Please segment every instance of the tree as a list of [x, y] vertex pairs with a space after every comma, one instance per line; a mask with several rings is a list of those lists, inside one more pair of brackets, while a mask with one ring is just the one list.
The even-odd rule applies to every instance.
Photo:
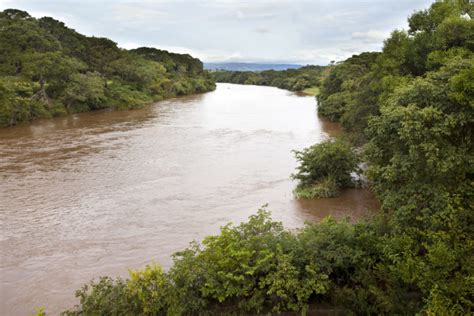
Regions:
[[[0, 104], [1, 126], [8, 126], [39, 117], [48, 117], [73, 112], [106, 108], [127, 109], [141, 107], [149, 103], [177, 95], [209, 91], [215, 88], [214, 82], [203, 69], [200, 61], [188, 55], [176, 54], [155, 49], [144, 48], [128, 51], [119, 48], [116, 43], [109, 39], [84, 36], [69, 28], [65, 24], [50, 17], [35, 19], [26, 12], [13, 9], [7, 9], [0, 13], [0, 79], [2, 83], [11, 80], [2, 90], [4, 103]], [[24, 97], [25, 86], [33, 95]]]
[[310, 198], [319, 197], [332, 197], [338, 194], [339, 188], [349, 187], [354, 185], [352, 180], [351, 173], [357, 171], [358, 160], [356, 155], [351, 149], [349, 145], [341, 140], [330, 140], [312, 146], [301, 151], [295, 151], [296, 158], [299, 163], [296, 174], [292, 174], [292, 178], [300, 181], [295, 192], [298, 197]]
[[72, 110], [74, 112], [80, 111], [84, 109], [88, 110], [101, 108], [105, 99], [105, 85], [100, 75], [95, 72], [87, 72], [86, 74], [76, 73], [71, 75], [70, 82], [65, 91], [65, 99], [68, 110]]

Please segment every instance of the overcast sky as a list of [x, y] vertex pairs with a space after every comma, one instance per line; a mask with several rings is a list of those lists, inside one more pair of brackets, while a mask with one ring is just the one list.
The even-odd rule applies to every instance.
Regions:
[[358, 52], [380, 50], [384, 40], [393, 29], [407, 28], [406, 19], [413, 11], [426, 8], [431, 4], [432, 0], [352, 0], [306, 0], [238, 1], [234, 0], [194, 1], [144, 0], [140, 1], [84, 0], [80, 1], [0, 0], [0, 9], [15, 8], [28, 11], [34, 17], [51, 16], [66, 23], [66, 25], [84, 34], [110, 38], [124, 48], [133, 48], [143, 46], [155, 47], [181, 53], [189, 53], [206, 62], [236, 61], [241, 62], [277, 62], [307, 64], [326, 64], [332, 60], [342, 60]]

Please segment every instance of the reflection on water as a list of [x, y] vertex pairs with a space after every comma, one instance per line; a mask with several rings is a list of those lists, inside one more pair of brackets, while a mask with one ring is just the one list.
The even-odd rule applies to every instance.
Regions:
[[0, 130], [1, 214], [1, 315], [28, 315], [37, 307], [45, 306], [52, 313], [74, 305], [74, 291], [89, 279], [103, 275], [125, 275], [128, 268], [138, 268], [153, 260], [169, 267], [172, 253], [185, 247], [189, 241], [217, 232], [220, 225], [244, 220], [262, 205], [268, 203], [275, 219], [280, 220], [289, 228], [299, 227], [306, 221], [315, 221], [329, 215], [339, 218], [349, 217], [356, 219], [377, 208], [377, 203], [369, 192], [362, 190], [347, 190], [339, 198], [308, 201], [293, 199], [292, 192], [295, 185], [289, 178], [296, 165], [291, 150], [299, 150], [339, 132], [338, 125], [317, 119], [314, 98], [270, 87], [219, 84], [215, 92], [160, 102], [144, 109], [135, 111], [87, 113]]

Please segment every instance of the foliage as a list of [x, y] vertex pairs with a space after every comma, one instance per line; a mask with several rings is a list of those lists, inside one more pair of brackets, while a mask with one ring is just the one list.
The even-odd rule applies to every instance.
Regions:
[[169, 282], [167, 277], [159, 265], [147, 265], [143, 271], [129, 271], [130, 279], [126, 279], [118, 278], [114, 280], [108, 277], [101, 277], [98, 282], [92, 281], [76, 292], [76, 297], [80, 298], [80, 308], [78, 305], [75, 310], [69, 310], [62, 313], [62, 315], [136, 315], [157, 315], [167, 309], [168, 303], [168, 294]]
[[[0, 13], [0, 114], [0, 126], [9, 126], [40, 117], [48, 117], [68, 113], [95, 110], [107, 108], [127, 109], [141, 107], [151, 102], [179, 95], [210, 91], [215, 88], [214, 82], [204, 70], [200, 61], [188, 55], [175, 54], [152, 48], [140, 48], [129, 51], [118, 48], [115, 42], [108, 39], [84, 36], [67, 27], [61, 22], [49, 17], [35, 19], [26, 12], [13, 9], [7, 9]], [[169, 89], [162, 85], [166, 82], [170, 82]]]
[[[271, 310], [275, 312], [283, 310], [299, 310], [304, 309], [310, 296], [314, 293], [324, 293], [327, 288], [327, 279], [316, 267], [309, 264], [302, 270], [298, 270], [292, 250], [295, 241], [293, 236], [284, 230], [281, 224], [270, 220], [267, 212], [260, 210], [257, 215], [251, 216], [248, 222], [235, 226], [227, 225], [221, 228], [221, 235], [206, 237], [203, 242], [203, 248], [196, 246], [182, 254], [178, 253], [175, 257], [175, 267], [171, 269], [170, 273], [177, 286], [184, 286], [184, 292], [193, 295], [188, 289], [191, 287], [197, 289], [204, 300], [204, 308], [216, 308], [226, 310], [248, 312], [252, 311], [259, 312]], [[197, 273], [203, 272], [201, 278], [190, 280], [187, 269], [183, 271], [184, 266], [198, 267]], [[181, 306], [186, 306], [184, 302], [193, 301], [194, 297], [180, 296]], [[182, 310], [183, 313], [195, 312], [195, 310]], [[183, 275], [189, 282], [183, 282]], [[302, 282], [306, 279], [311, 282]]]
[[348, 187], [353, 185], [351, 173], [357, 171], [358, 158], [347, 143], [339, 139], [335, 140], [329, 140], [312, 146], [301, 151], [295, 151], [296, 158], [299, 163], [296, 174], [292, 174], [292, 178], [298, 180], [299, 184], [295, 191], [295, 196], [303, 198], [326, 197], [333, 197], [338, 195], [339, 188]]
[[280, 222], [272, 221], [268, 212], [262, 209], [256, 215], [250, 216], [248, 221], [236, 226], [229, 224], [222, 227], [219, 235], [206, 237], [201, 245], [195, 242], [191, 243], [190, 247], [174, 255], [174, 264], [166, 274], [158, 266], [147, 266], [144, 271], [131, 272], [131, 279], [113, 279], [105, 277], [98, 282], [92, 282], [77, 292], [81, 304], [74, 310], [66, 311], [63, 315], [113, 314], [152, 315], [167, 314], [171, 315], [210, 314], [276, 313], [284, 311], [296, 311], [305, 314], [309, 306], [322, 302], [341, 307], [349, 314], [397, 314], [413, 312], [420, 308], [420, 296], [413, 295], [408, 282], [404, 283], [392, 275], [391, 251], [385, 237], [388, 231], [384, 224], [362, 223], [354, 225], [344, 221], [339, 223], [330, 218], [316, 224], [308, 224], [300, 230], [286, 231]]
[[80, 300], [80, 308], [76, 306], [77, 310], [69, 310], [62, 313], [62, 315], [104, 315], [109, 314], [114, 315], [127, 314], [131, 314], [135, 311], [136, 302], [132, 302], [130, 299], [130, 294], [127, 290], [127, 282], [121, 278], [113, 279], [109, 277], [101, 277], [98, 282], [92, 281], [88, 284], [83, 286], [80, 290], [76, 291], [76, 295]]
[[303, 90], [304, 93], [309, 95], [316, 96], [320, 93], [320, 91], [319, 87], [310, 87]]
[[313, 184], [309, 185], [299, 185], [295, 188], [294, 193], [296, 198], [300, 199], [301, 198], [305, 199], [324, 198], [328, 198], [335, 197], [339, 195], [339, 188], [336, 182], [333, 177], [329, 176], [319, 180]]
[[70, 82], [65, 91], [65, 99], [67, 103], [67, 108], [73, 111], [80, 105], [84, 105], [88, 109], [97, 109], [101, 107], [105, 98], [105, 83], [98, 73], [89, 72], [85, 74], [77, 73], [71, 75]]
[[323, 66], [315, 66], [309, 65], [300, 68], [283, 70], [278, 71], [274, 70], [268, 70], [259, 72], [245, 71], [233, 71], [219, 70], [211, 72], [212, 77], [218, 82], [224, 82], [242, 84], [259, 85], [272, 86], [293, 91], [303, 91], [304, 89], [318, 87], [322, 79], [326, 72], [327, 67]]
[[[318, 114], [333, 120], [341, 122], [343, 127], [348, 131], [351, 138], [357, 142], [363, 142], [365, 139], [364, 131], [368, 117], [378, 113], [376, 102], [373, 96], [375, 87], [369, 82], [372, 78], [373, 74], [369, 72], [372, 64], [379, 57], [380, 53], [363, 53], [359, 55], [354, 56], [339, 64], [333, 67], [328, 75], [322, 83], [320, 93], [317, 97], [318, 103]], [[356, 120], [352, 119], [357, 116]]]
[[472, 277], [474, 269], [474, 238], [472, 205], [474, 160], [472, 139], [474, 118], [474, 72], [473, 41], [474, 35], [473, 4], [463, 1], [437, 1], [428, 9], [414, 13], [409, 19], [409, 31], [395, 31], [385, 42], [383, 52], [365, 64], [364, 72], [348, 71], [353, 66], [355, 56], [334, 67], [333, 71], [323, 83], [319, 100], [319, 113], [334, 119], [339, 120], [357, 143], [364, 145], [364, 155], [368, 165], [367, 174], [382, 204], [382, 209], [393, 231], [388, 239], [385, 254], [390, 260], [385, 265], [390, 278], [410, 285], [411, 291], [422, 298], [419, 310], [427, 314], [470, 314], [474, 305], [474, 297]]
[[143, 271], [130, 271], [130, 278], [127, 282], [127, 289], [133, 302], [138, 304], [137, 309], [141, 315], [155, 315], [167, 309], [168, 305], [168, 289], [170, 286], [169, 281], [167, 277], [160, 266], [155, 264], [151, 265], [147, 265]]
[[112, 279], [105, 277], [84, 287], [75, 294], [80, 298], [80, 305], [77, 310], [65, 311], [64, 315], [115, 314], [132, 314], [155, 315], [165, 311], [171, 314], [188, 314], [201, 313], [212, 310], [223, 313], [228, 312], [259, 312], [270, 311], [277, 312], [286, 310], [305, 311], [309, 300], [312, 296], [325, 294], [329, 288], [328, 275], [322, 271], [317, 261], [310, 260], [302, 261], [298, 253], [302, 248], [298, 246], [298, 236], [284, 230], [282, 224], [271, 220], [267, 211], [261, 209], [256, 215], [250, 216], [249, 221], [236, 226], [229, 224], [221, 228], [220, 235], [206, 237], [201, 246], [195, 243], [189, 248], [174, 255], [174, 265], [167, 275], [157, 266], [148, 266], [142, 271], [130, 271], [130, 279]]

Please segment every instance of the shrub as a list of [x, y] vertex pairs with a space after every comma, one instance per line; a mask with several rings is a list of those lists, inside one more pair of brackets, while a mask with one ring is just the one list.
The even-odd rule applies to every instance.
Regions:
[[169, 283], [166, 275], [160, 266], [156, 265], [147, 265], [144, 270], [130, 271], [130, 279], [114, 279], [107, 277], [100, 278], [99, 282], [92, 281], [76, 292], [76, 297], [80, 298], [80, 307], [75, 310], [66, 311], [61, 314], [66, 315], [156, 315], [167, 309], [168, 303], [168, 293]]
[[132, 301], [127, 289], [126, 281], [120, 278], [115, 279], [115, 280], [109, 277], [101, 277], [98, 282], [92, 281], [88, 284], [84, 285], [80, 290], [76, 291], [76, 296], [80, 301], [80, 306], [77, 306], [77, 310], [69, 310], [62, 313], [62, 315], [72, 316], [75, 315], [107, 315], [132, 314], [135, 310], [136, 304]]
[[169, 281], [161, 266], [154, 264], [152, 265], [147, 265], [144, 270], [130, 271], [130, 280], [127, 281], [127, 289], [133, 301], [137, 303], [139, 311], [146, 315], [155, 315], [167, 309], [168, 303], [168, 296]]
[[353, 185], [351, 176], [351, 172], [358, 170], [358, 158], [349, 145], [340, 139], [334, 141], [330, 140], [312, 146], [301, 151], [295, 151], [295, 156], [299, 163], [297, 169], [297, 173], [292, 175], [293, 179], [299, 180], [299, 184], [295, 191], [296, 196], [304, 198], [323, 197], [331, 197], [336, 196], [339, 188], [348, 187]]
[[119, 82], [113, 82], [108, 88], [108, 96], [107, 105], [119, 109], [135, 109], [140, 108], [152, 102], [152, 98], [143, 92], [138, 90], [133, 89], [133, 87], [122, 84]]
[[326, 294], [330, 284], [327, 273], [323, 272], [317, 258], [302, 261], [298, 235], [285, 230], [280, 222], [271, 221], [269, 212], [262, 208], [246, 222], [236, 226], [229, 224], [222, 227], [219, 235], [206, 237], [200, 245], [194, 242], [189, 248], [174, 255], [174, 265], [166, 275], [157, 265], [148, 266], [142, 271], [130, 271], [130, 279], [112, 279], [105, 276], [97, 282], [92, 282], [75, 293], [80, 300], [80, 304], [76, 310], [63, 312], [64, 315], [154, 315], [167, 313], [171, 315], [246, 313], [278, 312], [283, 311], [305, 311], [312, 296]]
[[248, 222], [235, 226], [229, 224], [222, 227], [220, 235], [204, 238], [202, 249], [196, 245], [175, 257], [175, 265], [169, 273], [177, 288], [177, 292], [188, 294], [179, 296], [180, 306], [186, 306], [187, 302], [192, 302], [190, 310], [183, 310], [186, 314], [196, 312], [196, 309], [203, 308], [207, 309], [218, 306], [222, 309], [230, 308], [234, 311], [253, 312], [292, 310], [300, 310], [304, 309], [310, 296], [314, 293], [323, 293], [328, 289], [327, 276], [320, 273], [316, 266], [309, 265], [300, 269], [295, 264], [295, 259], [293, 251], [296, 241], [295, 236], [284, 230], [281, 223], [271, 221], [269, 213], [262, 209], [255, 215], [250, 217]]
[[294, 193], [297, 199], [298, 198], [310, 199], [317, 198], [328, 198], [335, 197], [339, 195], [339, 190], [336, 182], [333, 177], [329, 176], [325, 178], [314, 184], [306, 186], [300, 185], [295, 188]]
[[[296, 311], [305, 314], [310, 304], [322, 302], [344, 309], [344, 314], [378, 315], [399, 314], [415, 314], [424, 309], [427, 313], [436, 314], [450, 310], [457, 314], [470, 311], [471, 280], [467, 270], [456, 271], [455, 259], [447, 246], [438, 243], [427, 249], [427, 255], [423, 257], [409, 256], [409, 260], [403, 259], [417, 243], [408, 236], [393, 236], [393, 228], [382, 215], [369, 223], [351, 224], [347, 221], [339, 222], [329, 217], [320, 223], [308, 224], [302, 229], [294, 231], [285, 230], [280, 222], [272, 221], [268, 212], [263, 209], [239, 225], [228, 224], [221, 228], [220, 235], [206, 237], [201, 245], [194, 241], [190, 247], [174, 255], [174, 263], [168, 273], [164, 273], [161, 268], [155, 265], [147, 266], [143, 271], [130, 271], [130, 279], [112, 279], [105, 276], [97, 282], [91, 282], [76, 293], [81, 302], [76, 310], [66, 311], [63, 315], [207, 315], [262, 313], [275, 313], [287, 311]], [[457, 248], [456, 253], [466, 255], [469, 245]], [[455, 277], [450, 282], [442, 283], [448, 273], [454, 273]], [[434, 264], [435, 270], [428, 269], [427, 263]], [[432, 282], [437, 282], [433, 289]]]

